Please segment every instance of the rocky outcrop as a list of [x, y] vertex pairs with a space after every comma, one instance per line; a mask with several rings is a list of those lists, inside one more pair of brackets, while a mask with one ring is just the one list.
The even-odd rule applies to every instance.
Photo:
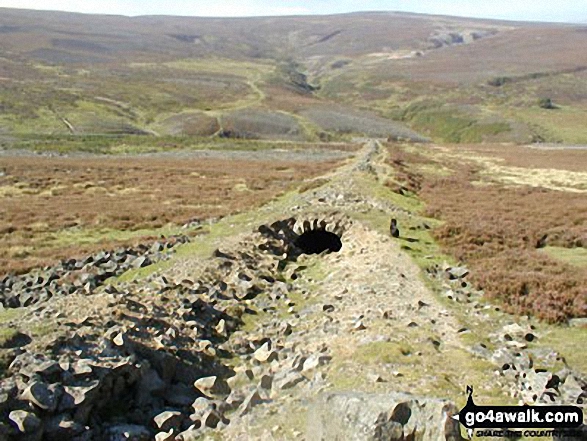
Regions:
[[117, 276], [131, 269], [142, 268], [167, 257], [167, 252], [177, 245], [188, 242], [189, 238], [185, 236], [174, 236], [148, 245], [141, 244], [135, 247], [123, 248], [110, 251], [104, 251], [79, 259], [69, 259], [61, 261], [58, 265], [31, 272], [21, 276], [8, 275], [0, 279], [0, 302], [4, 307], [11, 308], [26, 307], [41, 301], [46, 301], [55, 296], [67, 295], [80, 290], [90, 293], [100, 286], [109, 278]]
[[[326, 362], [325, 355], [301, 358], [295, 368], [284, 366], [290, 356], [277, 341], [262, 337], [241, 339], [232, 337], [240, 325], [243, 314], [254, 313], [272, 302], [288, 302], [296, 275], [301, 269], [294, 262], [303, 252], [295, 243], [300, 234], [316, 228], [332, 231], [342, 235], [349, 221], [337, 214], [284, 219], [262, 226], [229, 251], [217, 249], [196, 280], [184, 279], [179, 282], [155, 275], [140, 282], [98, 288], [101, 281], [126, 269], [142, 267], [161, 257], [165, 250], [185, 240], [181, 238], [136, 249], [100, 253], [83, 260], [65, 261], [55, 268], [18, 277], [4, 278], [3, 297], [17, 307], [26, 293], [33, 295], [31, 303], [43, 300], [37, 293], [48, 285], [57, 287], [63, 295], [84, 292], [90, 296], [106, 296], [108, 306], [102, 315], [64, 324], [68, 331], [47, 345], [44, 351], [34, 344], [13, 350], [13, 360], [7, 371], [7, 378], [0, 382], [0, 413], [6, 424], [0, 424], [0, 439], [76, 439], [79, 435], [86, 439], [189, 439], [200, 436], [203, 431], [228, 424], [227, 412], [233, 411], [242, 416], [267, 400], [272, 391], [285, 390], [307, 380], [299, 371], [309, 371]], [[223, 361], [232, 354], [258, 363], [256, 371], [244, 376], [258, 383], [257, 389], [238, 389], [238, 376]], [[276, 324], [274, 331], [288, 336], [292, 330]], [[267, 370], [270, 366], [281, 366], [275, 373]]]
[[454, 441], [461, 440], [459, 423], [450, 417], [458, 413], [456, 406], [448, 401], [425, 398], [419, 398], [404, 394], [372, 394], [345, 392], [323, 393], [309, 408], [306, 440], [335, 440], [362, 441], [366, 440], [381, 441], [402, 441], [408, 439], [416, 441], [434, 441], [441, 440]]

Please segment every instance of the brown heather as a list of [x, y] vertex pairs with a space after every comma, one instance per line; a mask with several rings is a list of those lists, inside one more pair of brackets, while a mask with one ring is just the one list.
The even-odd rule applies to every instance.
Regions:
[[[406, 187], [417, 193], [426, 205], [426, 215], [443, 220], [444, 224], [432, 232], [446, 252], [470, 267], [472, 281], [490, 297], [501, 300], [506, 310], [513, 313], [534, 315], [552, 322], [559, 322], [571, 317], [585, 316], [587, 312], [587, 268], [571, 266], [553, 259], [536, 247], [540, 238], [547, 234], [547, 245], [571, 248], [587, 246], [587, 206], [585, 194], [550, 190], [525, 186], [507, 187], [495, 182], [479, 184], [478, 167], [455, 161], [443, 164], [453, 170], [450, 176], [443, 176], [413, 172], [413, 165], [438, 164], [425, 156], [398, 151], [393, 148], [390, 162], [399, 172], [398, 180], [406, 182]], [[511, 154], [505, 156], [505, 161], [520, 166], [529, 165], [533, 167], [546, 166], [557, 168], [568, 162], [575, 168], [578, 162], [564, 159], [567, 152], [559, 151], [556, 156], [551, 153], [546, 160], [541, 153], [533, 159], [533, 150], [525, 149], [526, 158], [522, 160]]]
[[[5, 174], [0, 180], [0, 274], [26, 271], [32, 268], [53, 263], [60, 259], [128, 243], [128, 237], [120, 238], [118, 233], [146, 229], [151, 236], [157, 233], [156, 229], [170, 224], [177, 226], [194, 219], [202, 220], [219, 217], [257, 207], [284, 192], [293, 189], [305, 179], [321, 174], [335, 166], [336, 162], [255, 161], [183, 158], [58, 158], [25, 156], [0, 158], [0, 168]], [[90, 236], [108, 228], [99, 241], [57, 240], [65, 228]]]

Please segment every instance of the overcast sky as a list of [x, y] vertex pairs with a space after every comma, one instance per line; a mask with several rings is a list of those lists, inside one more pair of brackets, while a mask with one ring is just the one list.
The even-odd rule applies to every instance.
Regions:
[[403, 11], [436, 14], [518, 20], [539, 21], [578, 22], [587, 23], [587, 0], [357, 0], [211, 0], [207, 1], [189, 0], [162, 1], [158, 0], [102, 0], [98, 1], [86, 0], [0, 0], [0, 7], [54, 10], [104, 14], [139, 15], [229, 16], [256, 16], [341, 13], [359, 11]]

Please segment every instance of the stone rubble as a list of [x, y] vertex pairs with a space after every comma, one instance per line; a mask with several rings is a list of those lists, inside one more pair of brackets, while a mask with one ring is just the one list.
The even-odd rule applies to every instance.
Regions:
[[52, 267], [48, 267], [20, 276], [8, 275], [0, 279], [0, 303], [6, 308], [26, 307], [39, 302], [48, 300], [55, 296], [68, 295], [80, 289], [90, 293], [103, 284], [106, 279], [118, 276], [132, 268], [141, 268], [168, 257], [168, 251], [177, 245], [189, 242], [189, 236], [173, 236], [166, 239], [154, 242], [150, 247], [144, 244], [128, 248], [121, 248], [111, 251], [104, 251], [79, 259], [67, 259]]
[[[5, 393], [0, 409], [9, 423], [0, 425], [0, 439], [16, 439], [26, 435], [28, 439], [74, 439], [80, 435], [85, 439], [187, 439], [201, 435], [202, 431], [228, 424], [226, 412], [233, 410], [240, 416], [269, 400], [272, 391], [293, 387], [306, 379], [298, 371], [272, 372], [287, 359], [283, 346], [268, 339], [230, 339], [242, 322], [242, 314], [251, 313], [266, 301], [264, 293], [287, 302], [293, 285], [278, 280], [280, 266], [293, 261], [302, 253], [293, 243], [298, 235], [318, 224], [316, 220], [290, 218], [270, 225], [263, 225], [232, 253], [217, 250], [200, 278], [177, 283], [162, 277], [153, 277], [149, 284], [137, 283], [98, 289], [98, 279], [91, 273], [113, 276], [131, 267], [141, 267], [156, 257], [131, 252], [102, 254], [79, 261], [69, 261], [47, 271], [60, 277], [49, 279], [67, 294], [70, 286], [93, 285], [85, 294], [110, 296], [109, 308], [119, 317], [116, 322], [99, 317], [87, 317], [48, 345], [45, 352], [31, 352], [25, 347], [14, 349], [14, 358], [0, 387]], [[234, 390], [227, 381], [235, 374], [230, 368], [222, 365], [221, 353], [239, 353], [258, 364], [249, 374], [259, 385], [249, 392]], [[2, 293], [5, 299], [23, 298], [15, 289], [27, 284], [34, 292], [48, 280], [42, 275], [30, 274], [3, 280]], [[327, 218], [334, 231], [341, 232], [346, 221], [335, 214]], [[283, 338], [292, 333], [292, 326], [287, 323], [274, 330]], [[307, 365], [307, 369], [325, 362], [325, 357], [321, 356]], [[168, 244], [150, 248], [158, 253]], [[64, 283], [78, 277], [71, 285]]]
[[[355, 268], [333, 254], [317, 256], [345, 270], [338, 273], [340, 289], [314, 300], [305, 288], [309, 279], [302, 250], [294, 244], [303, 232], [320, 229], [332, 232], [342, 238], [367, 237], [374, 248], [381, 240], [335, 208], [352, 206], [359, 213], [374, 210], [401, 212], [393, 204], [364, 197], [345, 181], [337, 191], [318, 189], [305, 195], [286, 217], [262, 225], [233, 245], [216, 249], [200, 270], [178, 279], [158, 273], [140, 281], [100, 287], [102, 279], [162, 258], [160, 253], [187, 239], [155, 244], [149, 250], [101, 253], [83, 260], [65, 262], [54, 268], [0, 281], [0, 299], [8, 308], [46, 302], [49, 298], [83, 293], [91, 303], [106, 300], [100, 312], [75, 319], [62, 317], [61, 334], [41, 347], [33, 341], [23, 346], [7, 345], [12, 360], [0, 385], [0, 439], [97, 440], [193, 440], [222, 433], [229, 439], [251, 439], [234, 436], [246, 431], [252, 421], [269, 419], [284, 402], [296, 410], [308, 396], [318, 397], [308, 408], [309, 422], [305, 439], [370, 439], [461, 440], [457, 423], [448, 417], [457, 411], [454, 404], [444, 400], [404, 394], [333, 393], [330, 389], [335, 340], [352, 341], [358, 347], [393, 343], [392, 335], [375, 335], [376, 327], [392, 325], [411, 336], [432, 329], [423, 339], [431, 350], [440, 353], [468, 329], [449, 321], [449, 314], [429, 297], [407, 294], [399, 304], [389, 298], [388, 288], [404, 294], [414, 288], [416, 275], [403, 270], [388, 281], [384, 276], [363, 284], [352, 280]], [[497, 343], [494, 350], [479, 342], [469, 348], [470, 354], [494, 365], [496, 382], [523, 403], [586, 403], [587, 381], [569, 368], [554, 371], [561, 363], [559, 354], [535, 350], [532, 343], [542, 338], [529, 324], [510, 323], [488, 337]], [[427, 275], [445, 290], [447, 298], [483, 315], [482, 294], [467, 283], [467, 267], [431, 266]], [[390, 364], [371, 366], [359, 372], [371, 383], [392, 386], [409, 382], [409, 368]], [[349, 240], [345, 251], [370, 274], [386, 274], [388, 268], [358, 240]], [[372, 142], [350, 168], [350, 173], [377, 173], [378, 144]], [[271, 424], [261, 439], [302, 438], [299, 429], [285, 435], [281, 424]], [[423, 353], [401, 345], [394, 356], [417, 360]], [[262, 314], [264, 318], [255, 329], [242, 329], [248, 319]], [[48, 296], [47, 283], [59, 289]], [[370, 299], [369, 305], [356, 301], [364, 296]], [[52, 314], [51, 310], [40, 309], [35, 314]]]

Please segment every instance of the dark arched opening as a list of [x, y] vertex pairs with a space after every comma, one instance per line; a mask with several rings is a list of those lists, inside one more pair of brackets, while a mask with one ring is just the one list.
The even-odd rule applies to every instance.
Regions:
[[318, 254], [324, 251], [337, 252], [342, 248], [342, 243], [340, 237], [334, 233], [324, 230], [311, 230], [303, 233], [295, 240], [295, 245], [299, 248], [306, 254]]

